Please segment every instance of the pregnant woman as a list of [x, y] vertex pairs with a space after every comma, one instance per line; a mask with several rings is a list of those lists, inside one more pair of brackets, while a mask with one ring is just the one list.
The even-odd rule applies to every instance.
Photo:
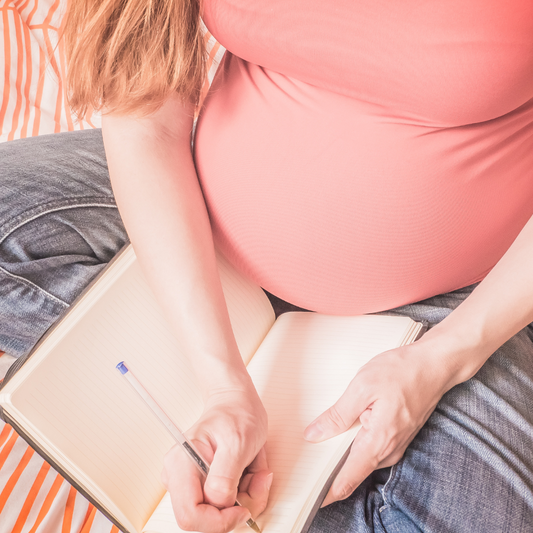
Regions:
[[[109, 175], [124, 224], [150, 284], [175, 331], [188, 344], [191, 361], [204, 382], [205, 411], [189, 435], [213, 466], [205, 483], [180, 450], [169, 452], [163, 474], [180, 527], [205, 533], [227, 532], [264, 509], [272, 481], [264, 448], [268, 419], [241, 359], [230, 326], [214, 258], [214, 243], [238, 269], [280, 299], [309, 310], [341, 315], [388, 311], [428, 322], [430, 330], [414, 344], [379, 355], [361, 370], [337, 403], [306, 428], [305, 439], [318, 442], [344, 431], [360, 418], [363, 427], [312, 526], [311, 532], [527, 532], [533, 523], [533, 320], [533, 82], [533, 4], [528, 0], [417, 1], [217, 0], [106, 0], [96, 2], [73, 0], [66, 31], [72, 107], [82, 114], [89, 104], [103, 110], [103, 129], [14, 142], [2, 147], [0, 168], [7, 198], [2, 207], [5, 224], [18, 215], [24, 202], [72, 202], [73, 209], [50, 211], [37, 226], [13, 233], [3, 251], [15, 273], [45, 287], [58, 283], [72, 296], [118, 248], [125, 238], [108, 183]], [[204, 72], [200, 14], [209, 30], [228, 50], [202, 108], [190, 149], [194, 114]], [[53, 302], [36, 302], [14, 287], [4, 287], [6, 307], [18, 318], [23, 308], [51, 323]], [[20, 318], [1, 333], [6, 344], [26, 351], [32, 342]], [[39, 231], [49, 240], [36, 242]], [[242, 508], [232, 506], [238, 494]]]

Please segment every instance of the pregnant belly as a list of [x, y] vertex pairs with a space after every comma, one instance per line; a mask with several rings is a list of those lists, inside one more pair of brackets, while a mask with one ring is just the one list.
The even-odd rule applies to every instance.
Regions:
[[530, 105], [517, 114], [477, 125], [441, 129], [411, 122], [388, 110], [313, 87], [233, 58], [217, 77], [197, 127], [195, 147], [197, 169], [207, 203], [217, 245], [233, 264], [270, 292], [301, 307], [332, 314], [357, 314], [384, 310], [464, 286], [481, 279], [501, 257], [533, 212], [533, 190]]

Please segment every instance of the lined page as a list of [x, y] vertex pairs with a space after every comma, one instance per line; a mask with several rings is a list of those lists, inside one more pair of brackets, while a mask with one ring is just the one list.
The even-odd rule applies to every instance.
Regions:
[[375, 355], [401, 345], [413, 322], [408, 318], [378, 316], [336, 317], [304, 313], [290, 313], [280, 317], [249, 366], [249, 371], [269, 415], [269, 429], [267, 447], [269, 465], [275, 473], [269, 505], [257, 522], [267, 533], [286, 533], [291, 530], [317, 482], [327, 468], [333, 469], [330, 458], [346, 440], [342, 435], [318, 444], [309, 443], [303, 439], [303, 433], [308, 424], [333, 404], [342, 394], [359, 369]]
[[[140, 531], [164, 494], [160, 478], [164, 454], [174, 445], [174, 441], [115, 368], [117, 363], [124, 360], [170, 417], [184, 430], [191, 426], [201, 414], [203, 405], [196, 379], [186, 355], [180, 351], [179, 343], [173, 336], [152, 295], [130, 250], [129, 255], [121, 258], [101, 284], [93, 289], [93, 297], [86, 297], [8, 385], [7, 392], [14, 387], [10, 401], [27, 422], [30, 433], [41, 435], [45, 449], [95, 496], [109, 511], [132, 531]], [[239, 344], [247, 350], [254, 349], [260, 342], [274, 318], [268, 299], [258, 288], [250, 285], [224, 262], [221, 273], [224, 287], [232, 306], [230, 313], [240, 335]]]
[[173, 511], [169, 493], [166, 493], [152, 516], [143, 529], [143, 533], [184, 533], [178, 526]]
[[[336, 317], [305, 313], [286, 313], [279, 318], [249, 364], [248, 369], [269, 415], [269, 430], [266, 448], [270, 467], [275, 474], [267, 510], [256, 520], [264, 533], [299, 533], [322, 487], [354, 437], [357, 429], [319, 444], [308, 443], [303, 438], [303, 432], [307, 425], [336, 401], [344, 391], [361, 366], [378, 354], [401, 345], [411, 334], [413, 321], [408, 318], [382, 316]], [[169, 498], [165, 498], [146, 527], [146, 533], [177, 533], [181, 531], [174, 520]], [[247, 533], [250, 529], [243, 526], [238, 533]]]
[[268, 298], [262, 289], [237, 272], [228, 262], [223, 255], [217, 252], [217, 261], [224, 294], [234, 334], [243, 360], [247, 365], [276, 319], [275, 314]]

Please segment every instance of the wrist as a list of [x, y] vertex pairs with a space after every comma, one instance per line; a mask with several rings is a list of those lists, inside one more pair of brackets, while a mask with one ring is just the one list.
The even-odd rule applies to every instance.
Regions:
[[430, 364], [434, 364], [442, 372], [445, 384], [443, 393], [455, 386], [473, 377], [494, 351], [487, 344], [481, 334], [477, 334], [475, 330], [459, 327], [452, 327], [444, 321], [431, 328], [416, 344], [431, 358]]
[[254, 424], [258, 424], [265, 428], [267, 427], [267, 416], [266, 411], [251, 379], [246, 372], [246, 376], [233, 376], [227, 380], [220, 381], [213, 386], [208, 390], [206, 389], [204, 396], [204, 407], [206, 411], [215, 408], [222, 409], [227, 413], [233, 413], [234, 417], [238, 411], [240, 417], [246, 417], [251, 414]]
[[225, 356], [224, 357], [213, 354], [206, 355], [202, 357], [198, 355], [193, 362], [194, 369], [201, 389], [204, 400], [214, 395], [227, 392], [239, 392], [248, 393], [255, 390], [254, 386], [240, 355], [237, 350], [233, 357]]

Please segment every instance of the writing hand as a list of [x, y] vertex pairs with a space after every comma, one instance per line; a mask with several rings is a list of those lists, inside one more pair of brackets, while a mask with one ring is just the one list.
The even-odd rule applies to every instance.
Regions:
[[[186, 433], [199, 453], [211, 464], [209, 474], [206, 480], [179, 446], [175, 447], [166, 455], [162, 480], [170, 494], [174, 512], [180, 528], [189, 531], [200, 531], [204, 533], [225, 533], [244, 523], [251, 516], [255, 519], [266, 507], [272, 479], [268, 466], [264, 447], [267, 431], [266, 413], [255, 392], [223, 391], [209, 396], [202, 418]], [[236, 498], [243, 507], [234, 506]]]

